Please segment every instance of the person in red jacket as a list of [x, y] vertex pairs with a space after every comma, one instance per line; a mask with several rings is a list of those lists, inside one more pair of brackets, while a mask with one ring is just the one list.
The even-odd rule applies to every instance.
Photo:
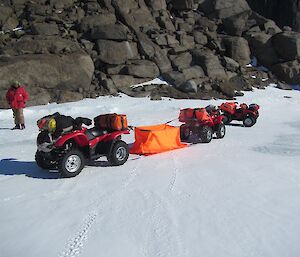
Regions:
[[25, 89], [18, 81], [14, 81], [11, 86], [8, 90], [6, 94], [6, 98], [8, 103], [12, 109], [15, 123], [15, 127], [12, 129], [25, 129], [25, 123], [23, 111], [23, 108], [25, 108], [26, 103], [28, 99], [28, 94]]

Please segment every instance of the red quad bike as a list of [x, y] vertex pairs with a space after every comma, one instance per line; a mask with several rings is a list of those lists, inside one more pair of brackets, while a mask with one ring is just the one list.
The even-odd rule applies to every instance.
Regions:
[[223, 117], [220, 113], [214, 106], [212, 109], [210, 105], [205, 108], [191, 109], [191, 108], [180, 110], [179, 121], [185, 123], [180, 126], [180, 136], [182, 141], [187, 141], [193, 136], [198, 140], [203, 143], [208, 143], [212, 140], [214, 132], [217, 138], [224, 138], [226, 131], [225, 126], [223, 123]]
[[259, 118], [259, 113], [258, 111], [260, 107], [256, 104], [252, 104], [248, 105], [244, 103], [240, 104], [238, 108], [238, 102], [225, 102], [227, 103], [222, 103], [219, 107], [224, 117], [223, 123], [227, 125], [228, 124], [233, 120], [235, 120], [242, 121], [244, 126], [247, 127], [251, 127], [256, 123], [258, 116]]
[[81, 126], [73, 127], [76, 128], [68, 132], [64, 132], [55, 139], [54, 140], [52, 134], [46, 130], [42, 130], [37, 137], [37, 151], [35, 157], [36, 162], [38, 166], [44, 169], [57, 169], [61, 173], [62, 177], [73, 177], [79, 174], [84, 167], [87, 160], [95, 160], [102, 156], [106, 156], [111, 165], [115, 166], [122, 165], [127, 161], [129, 154], [129, 149], [127, 144], [123, 141], [121, 139], [122, 134], [129, 134], [129, 130], [127, 128], [119, 130], [107, 130], [99, 128], [96, 126], [88, 129]]

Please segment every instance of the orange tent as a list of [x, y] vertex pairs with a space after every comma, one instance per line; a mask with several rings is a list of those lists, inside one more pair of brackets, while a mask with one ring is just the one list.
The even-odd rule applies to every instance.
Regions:
[[182, 148], [187, 146], [186, 144], [182, 144], [180, 140], [180, 128], [171, 126], [166, 124], [162, 124], [158, 125], [150, 126], [135, 127], [135, 141], [133, 146], [130, 150], [130, 154], [154, 154], [163, 152], [175, 149]]

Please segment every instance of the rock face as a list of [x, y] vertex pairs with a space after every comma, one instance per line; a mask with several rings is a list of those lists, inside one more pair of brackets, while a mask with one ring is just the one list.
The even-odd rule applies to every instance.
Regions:
[[[265, 83], [256, 79], [261, 72], [245, 66], [256, 56], [259, 65], [265, 66], [281, 80], [291, 83], [300, 83], [298, 74], [300, 43], [299, 34], [287, 28], [282, 31], [273, 21], [258, 14], [250, 9], [254, 2], [249, 5], [246, 0], [96, 0], [81, 1], [77, 0], [42, 0], [38, 1], [20, 0], [5, 0], [0, 3], [0, 107], [7, 107], [3, 95], [12, 79], [18, 79], [26, 86], [31, 96], [30, 105], [43, 104], [53, 101], [62, 102], [108, 94], [115, 95], [120, 92], [133, 96], [150, 96], [154, 99], [158, 99], [162, 96], [209, 99], [215, 97], [232, 99], [239, 90], [249, 89], [253, 86], [263, 87]], [[174, 86], [169, 90], [164, 86], [131, 87], [132, 85], [161, 76]], [[268, 75], [264, 74], [260, 78], [267, 79]], [[270, 1], [260, 1], [261, 4]]]
[[[43, 91], [37, 92], [33, 91], [35, 87], [40, 89], [47, 90], [54, 96], [50, 99], [46, 98], [46, 102], [42, 102], [34, 95], [31, 96], [31, 105], [42, 104], [46, 104], [50, 101], [57, 101], [59, 96], [58, 91], [81, 91], [81, 99], [89, 90], [94, 70], [94, 65], [89, 55], [78, 53], [73, 54], [65, 55], [62, 56], [45, 54], [37, 55], [27, 55], [12, 57], [4, 57], [0, 58], [0, 88], [1, 94], [5, 94], [10, 81], [18, 80], [25, 84], [28, 90], [39, 95]], [[80, 62], [80, 66], [76, 64]], [[38, 100], [36, 103], [34, 99]]]

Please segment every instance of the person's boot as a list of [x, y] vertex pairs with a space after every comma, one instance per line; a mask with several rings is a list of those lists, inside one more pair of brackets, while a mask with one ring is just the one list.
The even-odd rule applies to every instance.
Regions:
[[16, 124], [15, 127], [14, 126], [11, 130], [21, 129], [20, 124]]
[[22, 130], [25, 129], [25, 124], [21, 124], [20, 130], [21, 128]]

